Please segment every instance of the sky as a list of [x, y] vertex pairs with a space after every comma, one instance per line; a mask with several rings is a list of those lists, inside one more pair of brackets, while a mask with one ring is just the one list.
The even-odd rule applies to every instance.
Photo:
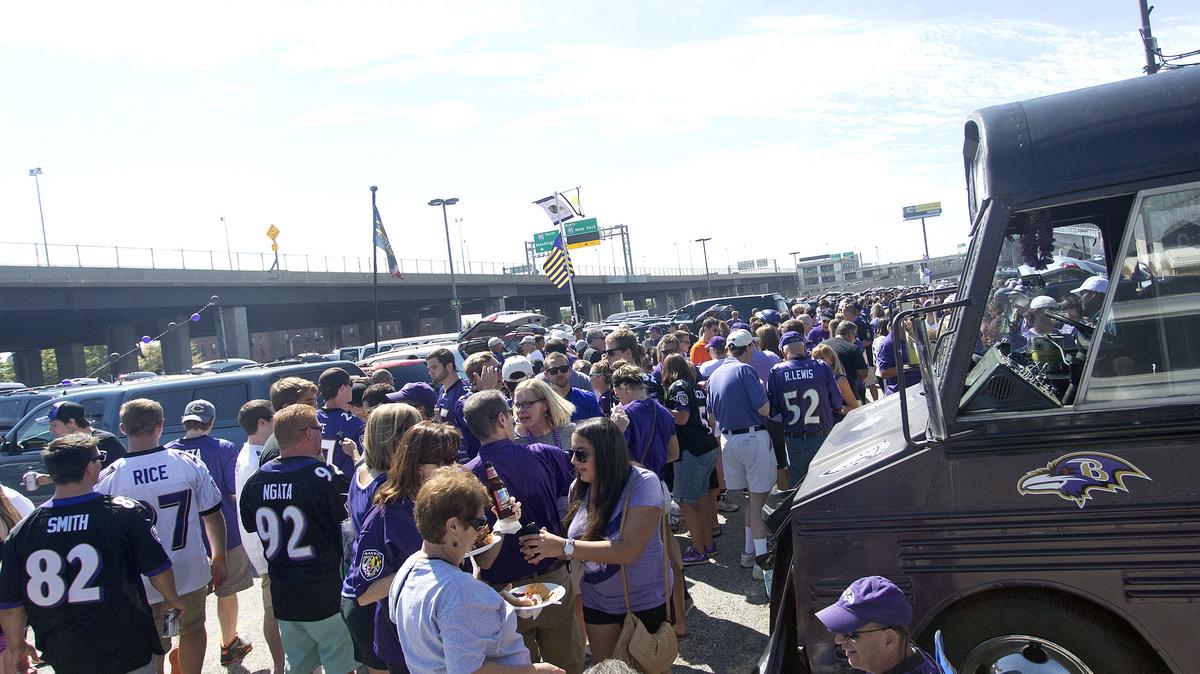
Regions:
[[[385, 2], [132, 2], [5, 3], [0, 10], [0, 224], [0, 264], [31, 257], [32, 247], [9, 244], [41, 241], [37, 196], [29, 169], [37, 167], [51, 256], [72, 259], [54, 244], [225, 251], [224, 216], [232, 250], [270, 254], [265, 229], [274, 223], [284, 253], [341, 256], [370, 255], [370, 185], [378, 185], [378, 206], [399, 258], [445, 260], [446, 246], [441, 211], [426, 204], [432, 198], [460, 198], [449, 210], [453, 255], [473, 262], [522, 262], [525, 241], [552, 224], [531, 201], [579, 186], [583, 211], [603, 225], [627, 224], [636, 266], [702, 266], [697, 238], [710, 237], [708, 256], [714, 267], [749, 259], [855, 251], [867, 262], [915, 259], [922, 253], [919, 223], [901, 221], [902, 206], [941, 200], [944, 215], [927, 221], [931, 255], [951, 254], [968, 234], [960, 134], [967, 115], [978, 108], [1142, 75], [1137, 2], [800, 2]], [[1193, 2], [1162, 0], [1153, 15], [1153, 31], [1168, 54], [1200, 48], [1200, 12]], [[576, 266], [613, 265], [620, 253], [609, 243], [574, 253]]]

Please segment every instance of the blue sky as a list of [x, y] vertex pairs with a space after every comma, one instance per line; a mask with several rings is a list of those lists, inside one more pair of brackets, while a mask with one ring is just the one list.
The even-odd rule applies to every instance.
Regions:
[[[335, 255], [369, 255], [369, 184], [380, 185], [379, 206], [399, 257], [443, 259], [446, 253], [439, 211], [425, 204], [432, 197], [460, 197], [452, 212], [471, 261], [520, 261], [524, 241], [550, 224], [530, 201], [581, 184], [583, 207], [603, 224], [629, 224], [636, 265], [689, 264], [689, 240], [708, 235], [714, 263], [761, 257], [789, 259], [785, 252], [861, 251], [866, 261], [910, 259], [921, 254], [919, 227], [899, 219], [903, 205], [942, 200], [946, 212], [929, 223], [931, 253], [951, 253], [967, 232], [959, 134], [963, 119], [975, 108], [1139, 75], [1143, 64], [1136, 2], [855, 3], [853, 8], [806, 2], [342, 2], [216, 2], [182, 8], [171, 3], [7, 3], [0, 12], [0, 68], [7, 103], [0, 107], [0, 241], [39, 241], [37, 203], [28, 168], [43, 166], [42, 193], [50, 243], [225, 250], [220, 216], [227, 217], [234, 250], [268, 251], [265, 228], [276, 223], [284, 252]], [[1154, 12], [1154, 31], [1168, 53], [1200, 47], [1200, 17], [1193, 4], [1168, 0]], [[611, 247], [576, 252], [578, 265], [612, 264]]]

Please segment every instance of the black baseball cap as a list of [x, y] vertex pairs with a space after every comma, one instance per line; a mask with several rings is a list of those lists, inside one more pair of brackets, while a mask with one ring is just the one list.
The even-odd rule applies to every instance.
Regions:
[[50, 421], [57, 420], [64, 422], [75, 420], [77, 423], [86, 420], [85, 410], [81, 404], [69, 400], [54, 403], [49, 409], [46, 415], [35, 419], [39, 423], [49, 423]]

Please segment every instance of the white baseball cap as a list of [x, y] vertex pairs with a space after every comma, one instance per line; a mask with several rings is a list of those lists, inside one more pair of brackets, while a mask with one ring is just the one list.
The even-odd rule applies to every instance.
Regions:
[[502, 376], [505, 381], [511, 384], [533, 377], [534, 373], [533, 365], [529, 359], [523, 356], [514, 356], [505, 358], [502, 368]]
[[1108, 288], [1108, 280], [1099, 274], [1086, 279], [1081, 286], [1071, 291], [1074, 295], [1084, 291], [1089, 291], [1103, 294], [1107, 292]]
[[734, 347], [744, 347], [749, 345], [753, 342], [755, 338], [749, 331], [742, 329], [732, 331], [726, 339], [726, 345]]
[[1042, 294], [1041, 296], [1035, 297], [1030, 304], [1030, 310], [1047, 309], [1055, 309], [1059, 306], [1054, 298]]
[[488, 340], [488, 347], [490, 348], [496, 346], [501, 346], [504, 344], [503, 340], [498, 337], [493, 337]]

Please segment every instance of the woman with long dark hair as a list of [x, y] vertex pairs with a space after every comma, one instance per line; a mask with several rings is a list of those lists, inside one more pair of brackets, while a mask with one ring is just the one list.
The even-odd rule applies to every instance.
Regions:
[[[581, 589], [585, 624], [594, 662], [606, 659], [612, 654], [627, 610], [632, 611], [652, 633], [668, 620], [666, 585], [669, 581], [663, 542], [663, 498], [659, 478], [650, 471], [632, 464], [624, 434], [611, 420], [596, 417], [579, 423], [572, 438], [572, 461], [578, 475], [571, 487], [566, 517], [567, 539], [544, 531], [521, 538], [525, 558], [533, 564], [547, 558], [567, 558], [585, 563]], [[628, 583], [628, 606], [626, 601], [623, 581]]]
[[711, 526], [715, 518], [715, 510], [718, 491], [714, 479], [718, 442], [703, 419], [704, 395], [697, 389], [693, 367], [679, 354], [671, 354], [663, 361], [662, 384], [667, 391], [665, 404], [674, 418], [676, 434], [680, 450], [678, 461], [674, 463], [674, 499], [679, 505], [691, 539], [691, 548], [682, 554], [682, 565], [706, 564], [709, 555], [716, 552]]

